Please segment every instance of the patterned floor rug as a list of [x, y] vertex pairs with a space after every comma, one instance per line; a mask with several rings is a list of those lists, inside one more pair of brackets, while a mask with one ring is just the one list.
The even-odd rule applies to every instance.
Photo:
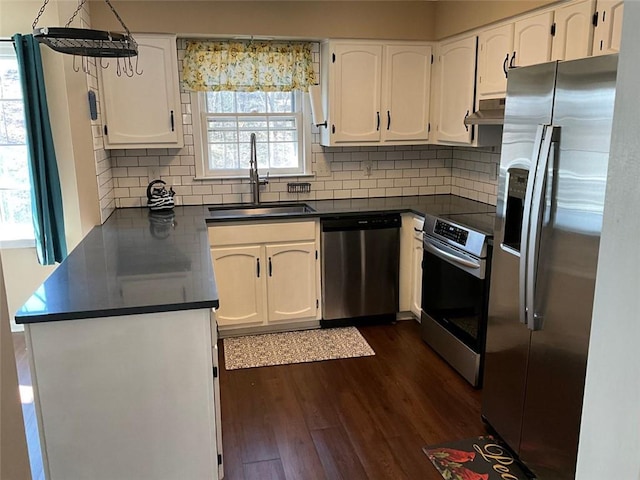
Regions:
[[227, 370], [308, 362], [333, 359], [349, 358], [376, 355], [373, 350], [355, 327], [347, 327], [267, 334], [228, 338], [224, 338], [224, 348], [225, 366]]
[[424, 447], [423, 451], [444, 479], [449, 480], [501, 480], [505, 479], [518, 480], [530, 480], [529, 476], [525, 474], [525, 470], [513, 456], [507, 448], [491, 435], [487, 435], [444, 444]]

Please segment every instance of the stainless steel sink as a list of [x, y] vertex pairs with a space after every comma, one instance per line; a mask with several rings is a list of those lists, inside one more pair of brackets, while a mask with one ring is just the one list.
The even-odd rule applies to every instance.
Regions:
[[311, 213], [315, 211], [306, 204], [281, 204], [279, 205], [260, 205], [241, 207], [232, 207], [228, 208], [222, 207], [209, 207], [209, 211], [211, 218], [239, 218], [259, 216], [280, 215]]

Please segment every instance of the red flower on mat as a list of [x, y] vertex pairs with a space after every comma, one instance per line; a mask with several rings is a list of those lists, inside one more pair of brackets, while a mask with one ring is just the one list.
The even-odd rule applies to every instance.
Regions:
[[460, 480], [488, 480], [490, 474], [480, 474], [467, 469], [464, 467], [459, 467], [454, 470], [455, 474], [459, 476]]
[[475, 457], [475, 452], [471, 452], [458, 450], [447, 448], [438, 448], [429, 451], [429, 454], [434, 456], [437, 458], [444, 460], [446, 459], [449, 462], [463, 463], [473, 461]]

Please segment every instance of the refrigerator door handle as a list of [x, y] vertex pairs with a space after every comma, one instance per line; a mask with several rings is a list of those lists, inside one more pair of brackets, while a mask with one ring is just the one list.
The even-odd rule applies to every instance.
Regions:
[[535, 290], [537, 274], [540, 233], [542, 221], [542, 211], [548, 166], [551, 153], [551, 145], [559, 141], [560, 127], [549, 125], [545, 127], [544, 137], [535, 177], [531, 210], [529, 236], [527, 250], [527, 256], [526, 303], [528, 310], [528, 320], [527, 325], [530, 330], [534, 331], [542, 329], [542, 315], [536, 314], [535, 309]]
[[520, 257], [519, 270], [519, 315], [520, 323], [527, 324], [527, 269], [528, 245], [530, 225], [530, 214], [532, 206], [533, 194], [537, 168], [539, 161], [543, 138], [546, 125], [540, 124], [537, 128], [531, 159], [531, 163], [529, 173], [529, 177], [525, 194], [525, 200], [523, 208], [523, 217], [521, 235]]

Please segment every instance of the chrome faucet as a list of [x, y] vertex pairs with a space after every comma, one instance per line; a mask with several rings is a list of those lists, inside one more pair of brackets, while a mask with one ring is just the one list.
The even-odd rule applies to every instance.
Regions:
[[263, 179], [259, 178], [257, 161], [256, 138], [255, 133], [251, 133], [250, 140], [250, 180], [252, 192], [252, 203], [256, 205], [260, 204], [260, 186], [268, 184], [268, 179], [269, 173], [267, 173], [267, 177]]

